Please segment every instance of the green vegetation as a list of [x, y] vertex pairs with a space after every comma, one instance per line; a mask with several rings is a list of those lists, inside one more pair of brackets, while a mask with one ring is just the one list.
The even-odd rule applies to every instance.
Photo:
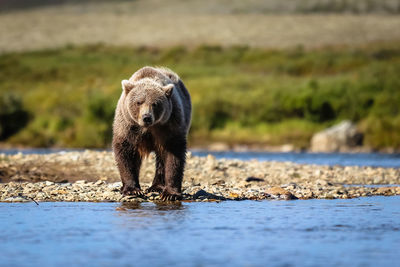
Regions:
[[69, 46], [61, 49], [0, 55], [0, 129], [13, 128], [0, 137], [8, 143], [32, 146], [90, 147], [103, 147], [109, 145], [111, 138], [111, 128], [114, 109], [121, 92], [120, 81], [129, 77], [135, 71], [144, 65], [163, 65], [175, 70], [181, 77], [191, 92], [194, 110], [190, 141], [192, 145], [216, 141], [251, 144], [274, 144], [292, 143], [300, 147], [307, 146], [313, 133], [344, 119], [354, 120], [364, 132], [366, 145], [376, 148], [391, 147], [400, 148], [400, 43], [393, 43], [354, 48], [327, 48], [309, 51], [301, 48], [286, 50], [271, 50], [243, 47], [201, 46], [195, 49], [176, 47], [160, 49], [141, 47], [136, 48], [102, 46]]
[[20, 129], [25, 126], [28, 121], [28, 112], [22, 108], [21, 99], [17, 98], [12, 94], [5, 94], [0, 96], [0, 140], [6, 139], [16, 133]]

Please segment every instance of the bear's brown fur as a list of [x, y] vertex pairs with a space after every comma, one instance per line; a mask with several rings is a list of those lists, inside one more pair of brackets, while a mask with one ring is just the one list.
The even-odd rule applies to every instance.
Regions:
[[113, 140], [112, 144], [114, 155], [120, 174], [123, 185], [122, 190], [123, 195], [142, 195], [139, 183], [139, 172], [142, 159], [154, 150], [156, 157], [156, 172], [152, 186], [147, 190], [161, 192], [161, 200], [175, 200], [181, 198], [181, 187], [186, 157], [187, 135], [191, 120], [191, 102], [189, 93], [177, 74], [165, 68], [144, 67], [133, 74], [129, 80], [122, 80], [122, 87], [123, 91], [117, 105], [113, 126]]

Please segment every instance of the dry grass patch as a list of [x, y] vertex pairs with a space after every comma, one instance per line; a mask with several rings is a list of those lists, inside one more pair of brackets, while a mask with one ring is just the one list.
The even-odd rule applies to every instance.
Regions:
[[165, 47], [176, 45], [195, 46], [199, 44], [217, 44], [225, 46], [238, 45], [248, 45], [254, 47], [285, 48], [300, 45], [309, 48], [331, 45], [357, 45], [370, 42], [400, 40], [400, 16], [362, 15], [275, 15], [253, 14], [227, 14], [223, 15], [191, 14], [134, 14], [103, 12], [97, 13], [64, 11], [60, 9], [36, 9], [12, 13], [0, 14], [0, 52], [32, 50], [65, 46], [67, 44], [86, 44], [101, 43], [115, 45], [125, 45]]

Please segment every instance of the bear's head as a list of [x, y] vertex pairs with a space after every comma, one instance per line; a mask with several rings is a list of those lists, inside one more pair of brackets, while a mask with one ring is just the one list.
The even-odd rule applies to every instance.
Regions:
[[125, 96], [123, 105], [126, 116], [142, 127], [147, 128], [159, 123], [163, 124], [163, 123], [167, 122], [171, 115], [172, 109], [171, 96], [173, 92], [174, 85], [172, 83], [165, 85], [163, 85], [148, 78], [146, 78], [136, 82], [132, 82], [127, 80], [122, 80], [122, 86]]

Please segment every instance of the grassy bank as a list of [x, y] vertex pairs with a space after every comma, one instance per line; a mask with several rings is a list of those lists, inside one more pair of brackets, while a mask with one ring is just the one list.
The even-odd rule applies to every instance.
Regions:
[[353, 48], [330, 48], [307, 50], [300, 48], [284, 50], [272, 50], [242, 47], [199, 46], [193, 49], [178, 47], [160, 49], [141, 47], [83, 46], [33, 52], [0, 54], [0, 138], [8, 143], [32, 146], [101, 147], [110, 144], [113, 112], [121, 91], [120, 80], [127, 78], [136, 70], [145, 65], [161, 65], [168, 66], [179, 74], [191, 92], [194, 107], [193, 122], [190, 137], [191, 144], [203, 144], [214, 141], [224, 141], [229, 143], [266, 144], [272, 145], [286, 143], [291, 143], [301, 147], [307, 146], [313, 133], [343, 119], [350, 119], [358, 123], [361, 130], [365, 132], [365, 144], [375, 148], [393, 147], [400, 148], [400, 43], [386, 43]]

